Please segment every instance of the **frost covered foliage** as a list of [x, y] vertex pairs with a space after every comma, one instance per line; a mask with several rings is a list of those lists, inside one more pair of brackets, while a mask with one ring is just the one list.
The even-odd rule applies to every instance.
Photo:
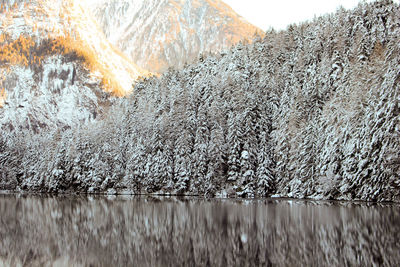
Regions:
[[6, 95], [3, 100], [2, 108], [0, 108], [0, 125], [3, 131], [19, 131], [22, 129], [27, 129], [36, 133], [43, 130], [57, 128], [70, 127], [91, 119], [101, 112], [107, 104], [109, 98], [106, 93], [103, 93], [100, 86], [100, 82], [90, 78], [88, 72], [83, 66], [83, 64], [73, 56], [52, 55], [45, 58], [41, 62], [25, 66], [21, 65], [14, 65], [0, 68], [0, 83]]
[[338, 10], [336, 14], [328, 15], [300, 25], [293, 25], [283, 32], [269, 31], [263, 40], [257, 39], [250, 45], [240, 44], [230, 51], [201, 58], [197, 64], [185, 67], [182, 71], [169, 71], [159, 79], [152, 78], [138, 84], [130, 97], [121, 100], [112, 107], [107, 118], [76, 130], [60, 131], [40, 136], [8, 138], [2, 142], [2, 166], [8, 168], [8, 172], [3, 172], [3, 183], [13, 188], [56, 192], [70, 190], [89, 192], [133, 192], [217, 195], [258, 196], [276, 195], [301, 198], [384, 200], [400, 200], [399, 120], [400, 58], [400, 19], [399, 6], [391, 1], [379, 1], [371, 4], [362, 4], [352, 11]]

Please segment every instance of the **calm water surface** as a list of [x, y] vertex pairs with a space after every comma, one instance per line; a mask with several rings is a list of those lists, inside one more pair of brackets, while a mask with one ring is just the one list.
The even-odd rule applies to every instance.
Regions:
[[0, 266], [278, 266], [400, 266], [400, 210], [398, 205], [357, 204], [284, 200], [215, 200], [137, 197], [47, 197], [0, 195]]

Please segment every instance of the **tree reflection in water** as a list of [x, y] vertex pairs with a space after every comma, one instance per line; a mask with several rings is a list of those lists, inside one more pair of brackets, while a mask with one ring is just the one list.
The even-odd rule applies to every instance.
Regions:
[[85, 266], [265, 266], [273, 265], [299, 266], [348, 266], [359, 265], [400, 266], [400, 206], [389, 204], [378, 204], [298, 201], [290, 200], [216, 200], [137, 197], [43, 197], [4, 195], [0, 197], [0, 265], [44, 266], [48, 265]]

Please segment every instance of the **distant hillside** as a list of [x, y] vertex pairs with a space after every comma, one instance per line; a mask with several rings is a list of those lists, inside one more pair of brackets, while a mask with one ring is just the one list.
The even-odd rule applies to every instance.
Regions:
[[252, 39], [255, 33], [262, 34], [262, 31], [249, 23], [241, 17], [222, 1], [217, 0], [104, 0], [96, 2], [94, 13], [108, 39], [119, 48], [141, 67], [154, 72], [163, 72], [169, 67], [182, 68], [185, 63], [190, 63], [197, 59], [201, 52], [216, 52], [229, 48], [243, 39]]
[[94, 21], [88, 15], [78, 1], [67, 0], [61, 1], [18, 0], [20, 1], [2, 1], [0, 16], [0, 102], [0, 124], [11, 130], [19, 126], [37, 131], [42, 128], [58, 125], [70, 126], [97, 116], [104, 107], [107, 96], [102, 92], [103, 90], [114, 95], [123, 95], [132, 90], [132, 84], [138, 77], [147, 74], [127, 59], [108, 42]]

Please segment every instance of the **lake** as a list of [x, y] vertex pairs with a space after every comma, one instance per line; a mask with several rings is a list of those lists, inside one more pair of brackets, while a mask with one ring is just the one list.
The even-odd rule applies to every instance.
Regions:
[[0, 266], [277, 266], [400, 266], [400, 210], [398, 205], [336, 202], [323, 202], [269, 199], [257, 200], [213, 199], [121, 196], [117, 197], [95, 196], [48, 196], [0, 195]]

